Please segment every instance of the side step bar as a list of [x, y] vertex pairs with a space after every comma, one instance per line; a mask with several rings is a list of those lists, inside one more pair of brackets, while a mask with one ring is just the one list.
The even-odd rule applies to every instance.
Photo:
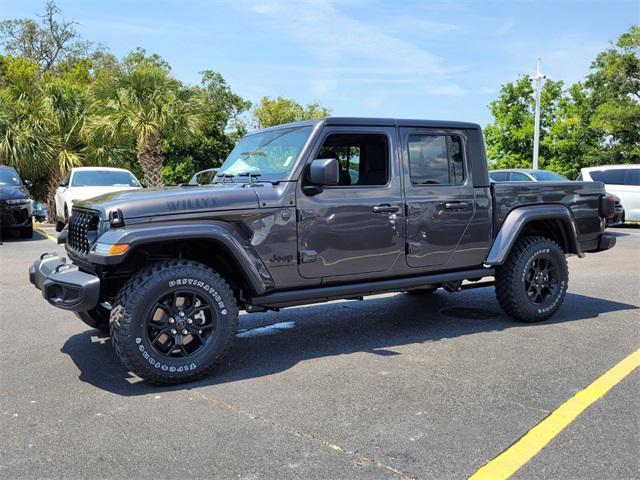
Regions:
[[391, 292], [401, 291], [425, 286], [485, 277], [495, 275], [494, 269], [488, 268], [410, 277], [406, 277], [383, 280], [318, 287], [290, 291], [276, 292], [251, 298], [248, 303], [250, 307], [277, 308], [316, 303], [327, 301]]

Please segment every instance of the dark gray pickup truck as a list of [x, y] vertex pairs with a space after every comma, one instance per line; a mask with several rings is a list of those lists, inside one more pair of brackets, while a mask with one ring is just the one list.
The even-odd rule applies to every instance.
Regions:
[[384, 119], [328, 118], [324, 120], [289, 124], [258, 131], [243, 138], [229, 155], [211, 185], [177, 187], [113, 193], [75, 204], [66, 233], [66, 249], [71, 262], [52, 254], [43, 254], [30, 268], [30, 280], [53, 306], [72, 311], [92, 327], [110, 330], [115, 350], [125, 367], [152, 383], [177, 383], [192, 380], [211, 371], [229, 349], [238, 326], [238, 310], [253, 312], [338, 299], [359, 299], [366, 295], [398, 291], [427, 294], [441, 288], [452, 291], [495, 284], [499, 305], [514, 319], [527, 322], [546, 320], [560, 308], [569, 285], [566, 255], [606, 250], [614, 246], [616, 238], [604, 233], [606, 218], [614, 213], [600, 182], [490, 183], [481, 130], [477, 124], [456, 122]]

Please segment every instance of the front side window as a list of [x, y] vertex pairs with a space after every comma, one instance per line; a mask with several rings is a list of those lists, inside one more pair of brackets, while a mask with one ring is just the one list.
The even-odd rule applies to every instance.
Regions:
[[389, 176], [389, 152], [387, 136], [383, 134], [361, 133], [340, 133], [327, 136], [316, 156], [317, 159], [336, 158], [340, 165], [340, 171], [339, 186], [381, 186], [387, 184]]
[[140, 187], [140, 185], [136, 178], [129, 171], [90, 170], [84, 171], [77, 171], [73, 174], [71, 187], [84, 187], [89, 186], [93, 187], [98, 186], [111, 186], [134, 187]]
[[232, 181], [246, 177], [244, 181], [251, 176], [260, 176], [261, 180], [276, 181], [283, 180], [294, 166], [298, 157], [312, 130], [312, 126], [285, 128], [261, 132], [247, 136], [241, 139], [229, 155], [217, 173], [217, 181], [221, 181], [221, 177], [231, 177]]
[[438, 135], [414, 134], [409, 136], [408, 143], [411, 182], [415, 185], [458, 185], [464, 182], [463, 144], [460, 135]]

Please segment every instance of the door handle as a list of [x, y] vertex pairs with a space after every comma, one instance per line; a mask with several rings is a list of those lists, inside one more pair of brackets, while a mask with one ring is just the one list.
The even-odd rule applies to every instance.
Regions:
[[374, 206], [371, 210], [375, 213], [395, 213], [399, 211], [399, 207], [395, 206], [392, 206], [388, 204], [380, 204], [382, 205]]
[[448, 202], [444, 204], [444, 208], [448, 210], [460, 210], [465, 209], [469, 207], [469, 204], [466, 202]]

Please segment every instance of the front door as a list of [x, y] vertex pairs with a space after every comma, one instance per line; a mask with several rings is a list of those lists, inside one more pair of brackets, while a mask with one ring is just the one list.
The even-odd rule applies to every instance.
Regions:
[[395, 128], [370, 127], [326, 127], [306, 163], [316, 158], [337, 158], [341, 167], [339, 186], [326, 187], [319, 193], [310, 196], [303, 191], [304, 178], [300, 181], [297, 189], [299, 270], [301, 275], [307, 278], [332, 277], [383, 272], [391, 268], [403, 252], [404, 242], [403, 207], [401, 196], [401, 182], [395, 155]]
[[474, 189], [465, 152], [466, 131], [449, 130], [401, 128], [401, 133], [406, 204], [407, 260], [409, 267], [431, 270], [456, 267], [453, 255], [473, 218], [475, 210]]

